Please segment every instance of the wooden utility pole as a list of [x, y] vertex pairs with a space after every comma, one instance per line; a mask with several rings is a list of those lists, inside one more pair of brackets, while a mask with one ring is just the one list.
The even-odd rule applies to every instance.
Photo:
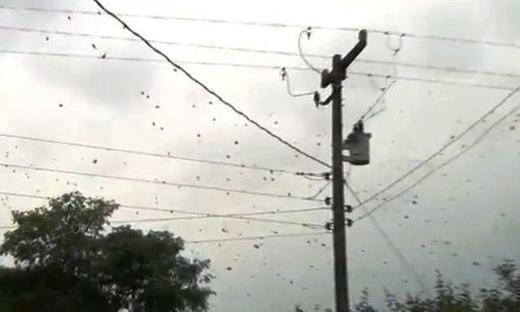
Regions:
[[339, 55], [334, 55], [332, 62], [332, 71], [323, 70], [321, 80], [321, 87], [325, 88], [332, 84], [332, 151], [333, 173], [333, 200], [332, 204], [333, 212], [333, 236], [334, 258], [335, 292], [336, 306], [336, 312], [349, 312], [350, 305], [349, 300], [347, 255], [346, 248], [345, 213], [344, 184], [343, 155], [342, 93], [342, 83], [346, 78], [347, 69], [357, 56], [363, 51], [367, 44], [367, 31], [362, 29], [359, 33], [359, 40], [355, 47], [343, 58]]

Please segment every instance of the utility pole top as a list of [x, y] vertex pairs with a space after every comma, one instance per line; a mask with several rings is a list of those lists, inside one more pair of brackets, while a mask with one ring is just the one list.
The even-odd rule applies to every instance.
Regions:
[[342, 59], [341, 55], [334, 55], [332, 65], [332, 72], [326, 69], [322, 71], [321, 76], [321, 88], [325, 88], [332, 84], [336, 84], [342, 82], [346, 77], [346, 70], [350, 65], [367, 46], [367, 31], [363, 29], [359, 31], [358, 38], [358, 42], [353, 48], [350, 52], [348, 52]]

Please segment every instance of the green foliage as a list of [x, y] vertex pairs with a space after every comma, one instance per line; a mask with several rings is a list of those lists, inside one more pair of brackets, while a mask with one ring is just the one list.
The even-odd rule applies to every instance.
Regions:
[[[353, 306], [352, 311], [359, 312], [375, 312], [379, 311], [400, 312], [520, 312], [520, 271], [517, 265], [511, 260], [505, 260], [501, 265], [497, 266], [494, 270], [498, 280], [498, 284], [494, 287], [489, 289], [484, 288], [476, 295], [472, 295], [468, 284], [454, 285], [453, 283], [445, 281], [440, 272], [437, 272], [437, 278], [434, 288], [435, 292], [433, 297], [426, 297], [415, 294], [407, 294], [403, 299], [391, 292], [385, 289], [385, 308], [380, 310], [376, 309], [370, 302], [369, 297], [369, 293], [367, 289], [363, 289], [357, 303]], [[304, 311], [300, 306], [296, 306], [294, 311], [299, 312]]]
[[377, 310], [369, 304], [369, 297], [368, 288], [367, 290], [366, 288], [362, 290], [360, 300], [358, 304], [354, 307], [354, 311], [359, 312], [376, 312]]
[[18, 311], [40, 311], [44, 312], [73, 311], [83, 312], [92, 311], [118, 311], [115, 307], [110, 305], [103, 295], [93, 284], [65, 274], [58, 269], [49, 267], [44, 269], [40, 268], [31, 270], [19, 269], [0, 269], [0, 289], [1, 311], [11, 312]]
[[132, 311], [208, 311], [208, 297], [213, 293], [208, 285], [213, 277], [205, 272], [209, 267], [209, 260], [188, 259], [180, 255], [184, 248], [184, 241], [168, 232], [150, 231], [146, 233], [124, 226], [107, 230], [108, 219], [118, 206], [115, 202], [98, 199], [92, 199], [75, 192], [50, 200], [48, 207], [40, 207], [28, 212], [14, 212], [13, 217], [18, 229], [6, 233], [4, 242], [0, 249], [1, 254], [14, 256], [16, 268], [0, 270], [0, 311], [118, 311], [123, 308]]
[[[520, 312], [520, 273], [517, 266], [511, 261], [506, 261], [495, 269], [499, 283], [495, 288], [489, 289], [482, 289], [477, 296], [472, 296], [468, 285], [464, 284], [460, 285], [455, 285], [450, 282], [446, 282], [438, 271], [437, 276], [437, 280], [434, 287], [435, 293], [434, 298], [427, 298], [417, 295], [407, 294], [405, 298], [401, 299], [396, 295], [386, 290], [386, 309], [381, 311], [402, 312]], [[361, 312], [374, 312], [379, 311], [369, 304], [368, 291], [364, 289], [354, 311]]]
[[501, 312], [520, 311], [520, 272], [514, 262], [510, 260], [506, 260], [504, 263], [495, 268], [495, 273], [497, 274], [499, 281], [499, 287], [495, 289], [481, 289], [481, 293], [483, 298], [483, 312]]

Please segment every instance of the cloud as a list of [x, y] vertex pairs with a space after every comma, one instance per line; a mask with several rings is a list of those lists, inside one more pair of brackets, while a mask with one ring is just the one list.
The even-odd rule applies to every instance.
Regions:
[[[141, 90], [148, 90], [153, 83], [156, 71], [158, 67], [152, 63], [146, 63], [57, 57], [17, 56], [23, 58], [20, 63], [29, 70], [35, 77], [48, 84], [59, 86], [59, 89], [75, 94], [94, 104], [117, 108], [125, 108], [134, 107]], [[23, 51], [49, 52], [96, 55], [100, 56], [106, 53], [110, 55], [144, 57], [147, 50], [133, 43], [105, 41], [99, 42], [89, 39], [50, 35], [50, 40], [46, 40], [47, 35], [42, 34], [8, 31], [0, 31], [0, 41], [9, 42], [8, 49]], [[8, 26], [78, 32], [85, 23], [93, 23], [95, 20], [88, 20], [81, 16], [71, 15], [70, 21], [67, 14], [57, 13], [49, 13], [5, 10], [2, 15], [2, 24]], [[16, 2], [16, 7], [23, 8], [81, 8], [81, 2], [76, 0], [68, 2], [66, 6], [57, 5], [55, 1], [46, 0], [42, 1], [23, 0]], [[92, 48], [92, 43], [96, 43], [97, 51]], [[84, 32], [91, 32], [90, 26]], [[149, 53], [145, 56], [150, 58]]]
[[[478, 39], [484, 36], [484, 33], [479, 31], [479, 27], [483, 28], [481, 21], [483, 19], [482, 12], [478, 8], [478, 3], [473, 6], [453, 5], [449, 2], [445, 1], [443, 2], [438, 2], [428, 7], [423, 13], [418, 15], [415, 22], [417, 33], [437, 34], [443, 36]], [[426, 64], [441, 64], [454, 66], [464, 68], [475, 68], [482, 63], [483, 55], [482, 46], [470, 44], [459, 44], [447, 41], [429, 40], [421, 40], [419, 50], [423, 53], [422, 58]]]
[[488, 10], [490, 17], [495, 22], [490, 25], [491, 30], [495, 33], [494, 35], [504, 40], [518, 43], [520, 40], [520, 19], [517, 18], [520, 13], [520, 2], [516, 0], [496, 0], [494, 1], [489, 1], [488, 6]]
[[56, 85], [61, 89], [65, 88], [69, 92], [77, 95], [94, 104], [117, 108], [133, 108], [139, 103], [141, 90], [148, 90], [153, 83], [157, 66], [149, 64], [102, 60], [60, 59], [54, 59], [40, 58], [36, 57], [29, 60], [26, 64], [30, 69], [34, 75], [43, 81]]

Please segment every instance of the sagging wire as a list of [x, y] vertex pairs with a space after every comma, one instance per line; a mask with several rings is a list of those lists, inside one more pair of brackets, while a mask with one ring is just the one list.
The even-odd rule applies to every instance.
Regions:
[[[463, 147], [463, 149], [439, 165], [435, 167], [421, 177], [403, 190], [389, 198], [382, 199], [384, 200], [369, 210], [364, 209], [365, 213], [356, 219], [358, 221], [370, 216], [384, 206], [401, 197], [430, 177], [436, 172], [447, 166], [480, 143], [489, 133], [501, 123], [516, 112], [520, 110], [520, 105], [517, 105], [489, 126], [471, 143]], [[494, 107], [491, 112], [493, 112], [515, 94], [520, 91], [520, 87], [519, 87], [500, 102], [499, 106]], [[456, 138], [450, 141], [450, 143], [444, 146], [450, 146]], [[368, 201], [366, 200], [359, 205], [362, 206]], [[479, 123], [486, 118], [481, 118], [478, 122]], [[429, 161], [434, 158], [431, 157], [426, 160]], [[408, 176], [411, 173], [407, 173], [404, 177]], [[385, 191], [389, 189], [389, 187], [385, 187]], [[391, 186], [396, 184], [395, 181]], [[472, 125], [469, 129], [473, 129]], [[382, 193], [378, 191], [378, 195]], [[438, 153], [433, 154], [438, 156]], [[468, 131], [464, 131], [465, 134]]]
[[[139, 39], [121, 36], [103, 35], [99, 35], [91, 33], [50, 30], [37, 28], [17, 27], [6, 25], [0, 25], [0, 30], [30, 33], [50, 34], [73, 37], [91, 38], [109, 40], [119, 40], [133, 42], [139, 41]], [[276, 50], [254, 49], [238, 47], [192, 43], [166, 40], [149, 40], [152, 43], [199, 48], [220, 50], [249, 53], [271, 54], [275, 55], [294, 56], [299, 57], [298, 53]], [[439, 66], [427, 64], [420, 64], [404, 62], [397, 62], [396, 65], [406, 67], [440, 71], [444, 71], [456, 73], [486, 75], [499, 76], [511, 78], [519, 78], [520, 74], [482, 70], [478, 70], [464, 69], [451, 66]], [[386, 66], [394, 64], [388, 61], [371, 59], [365, 59], [357, 58], [355, 62], [370, 64], [384, 65]], [[308, 53], [307, 56], [311, 58], [316, 58], [329, 60], [331, 56], [320, 54], [312, 54]], [[105, 59], [110, 59], [108, 55]]]
[[231, 103], [227, 101], [219, 94], [193, 75], [190, 71], [186, 70], [183, 66], [173, 61], [169, 56], [159, 49], [157, 47], [127, 24], [122, 18], [110, 10], [109, 10], [98, 0], [91, 0], [103, 11], [109, 16], [115, 20], [127, 31], [140, 40], [154, 52], [161, 57], [173, 67], [174, 71], [180, 71], [190, 80], [203, 89], [203, 90], [217, 99], [226, 106], [231, 109], [231, 111], [240, 116], [254, 126], [280, 143], [286, 146], [300, 154], [330, 169], [331, 165], [321, 160], [314, 156], [309, 154], [273, 132], [258, 122], [250, 116]]
[[392, 61], [393, 69], [393, 74], [385, 77], [386, 82], [386, 86], [380, 88], [374, 84], [374, 76], [371, 75], [369, 76], [370, 80], [369, 80], [373, 87], [378, 88], [382, 92], [375, 102], [370, 106], [365, 114], [364, 113], [360, 119], [366, 121], [378, 115], [386, 110], [386, 106], [377, 111], [373, 113], [372, 112], [376, 106], [380, 103], [385, 103], [385, 97], [390, 88], [398, 81], [394, 78], [390, 81], [391, 77], [397, 77], [397, 63], [395, 59], [403, 47], [403, 40], [405, 33], [400, 34], [398, 37], [398, 43], [397, 47], [392, 44], [391, 39], [392, 33], [386, 33], [387, 38], [386, 42], [388, 47], [392, 51], [393, 63]]
[[308, 180], [315, 181], [321, 181], [324, 179], [320, 177], [306, 176], [301, 176], [304, 178]]
[[364, 206], [365, 204], [374, 200], [384, 193], [397, 185], [427, 164], [435, 158], [443, 153], [443, 152], [462, 138], [468, 133], [482, 123], [486, 121], [486, 117], [487, 118], [495, 113], [498, 109], [504, 105], [516, 94], [520, 91], [520, 86], [507, 94], [503, 99], [484, 114], [461, 132], [453, 137], [450, 141], [445, 144], [439, 149], [394, 181], [378, 191], [374, 193], [367, 198], [362, 201], [358, 206], [354, 207], [354, 210]]
[[333, 180], [329, 180], [313, 195], [307, 198], [310, 199], [315, 199], [320, 195], [331, 185], [332, 181]]
[[[422, 279], [415, 269], [411, 262], [407, 259], [397, 245], [381, 226], [375, 217], [370, 214], [368, 216], [370, 220], [373, 224], [376, 229], [379, 233], [384, 239], [387, 243], [390, 248], [394, 253], [397, 257], [404, 269], [408, 271], [413, 277], [418, 285], [422, 288], [422, 292], [424, 292], [431, 296], [429, 289], [426, 286]], [[352, 189], [351, 185], [347, 182], [343, 183], [349, 192], [360, 205], [362, 202], [357, 193]], [[347, 225], [352, 226], [353, 223], [359, 221], [359, 219], [355, 220], [347, 219]], [[368, 213], [366, 206], [362, 208]]]
[[316, 91], [313, 91], [298, 93], [293, 92], [291, 89], [289, 74], [286, 68], [287, 67], [282, 67], [280, 71], [280, 74], [282, 81], [285, 81], [288, 94], [293, 97], [300, 97], [314, 95]]
[[[239, 21], [220, 19], [214, 19], [191, 17], [171, 16], [161, 15], [139, 14], [122, 13], [118, 15], [123, 17], [162, 20], [172, 20], [192, 22], [201, 22], [213, 24], [224, 24], [246, 26], [256, 26], [276, 28], [297, 28], [299, 29], [305, 26], [299, 24], [269, 23], [250, 21]], [[511, 42], [503, 42], [492, 40], [486, 40], [466, 38], [444, 36], [415, 33], [402, 33], [381, 29], [368, 29], [369, 33], [388, 35], [402, 35], [409, 38], [440, 41], [457, 42], [469, 44], [487, 45], [497, 47], [507, 47], [516, 49], [520, 49], [520, 44]], [[54, 8], [32, 7], [20, 7], [4, 5], [0, 5], [0, 9], [5, 10], [35, 12], [72, 14], [92, 16], [98, 16], [102, 15], [100, 11], [90, 10], [78, 10]], [[343, 26], [339, 27], [323, 26], [315, 25], [314, 29], [343, 31], [348, 32], [359, 32], [359, 27], [347, 27]]]
[[305, 34], [307, 36], [307, 40], [310, 40], [312, 32], [312, 27], [308, 27], [306, 28], [300, 32], [298, 40], [298, 47], [299, 55], [305, 64], [312, 70], [321, 75], [321, 70], [312, 65], [308, 59], [306, 57], [303, 51], [302, 45], [301, 40], [302, 42], [302, 38]]
[[[370, 73], [366, 76], [370, 79], [368, 79], [372, 88], [376, 90], [383, 90], [384, 88], [384, 86], [382, 86], [377, 83], [375, 78], [376, 76]], [[384, 85], [389, 83], [387, 82], [390, 78], [390, 75], [387, 75], [383, 77], [385, 81]], [[382, 78], [380, 77], [379, 77], [377, 78]]]
[[399, 34], [398, 39], [397, 46], [395, 47], [392, 43], [391, 39], [393, 34], [392, 34], [389, 32], [385, 32], [384, 35], [385, 33], [387, 39], [386, 41], [388, 48], [392, 50], [394, 56], [398, 54], [401, 50], [403, 46], [403, 38], [407, 35], [404, 33]]
[[[106, 61], [141, 62], [146, 62], [159, 64], [164, 62], [163, 60], [156, 58], [128, 57], [124, 56], [107, 56], [103, 59], [97, 55], [54, 52], [32, 51], [23, 51], [7, 49], [0, 49], [0, 54], [6, 54], [24, 56], [51, 57], [58, 57], [76, 59], [101, 60]], [[387, 77], [403, 81], [434, 84], [467, 86], [497, 90], [511, 91], [515, 88], [510, 86], [482, 83], [476, 83], [471, 81], [451, 80], [426, 78], [407, 76], [395, 76], [375, 73], [373, 72], [351, 71], [347, 74], [354, 76], [386, 78]], [[265, 65], [241, 63], [225, 62], [199, 61], [180, 61], [179, 64], [205, 66], [216, 66], [238, 68], [247, 68], [261, 70], [279, 70], [281, 66], [275, 65]], [[453, 69], [454, 72], [458, 72], [484, 74], [503, 75], [516, 78], [519, 75], [513, 74], [507, 74], [484, 71], [469, 71], [457, 69]], [[311, 71], [308, 67], [291, 66], [286, 68], [301, 71]], [[430, 65], [426, 68], [434, 69]], [[324, 163], [324, 166], [329, 167], [331, 166]]]
[[396, 82], [396, 80], [391, 80], [385, 87], [381, 88], [381, 93], [374, 103], [370, 105], [366, 112], [360, 117], [360, 121], [367, 121], [380, 113], [386, 109], [387, 108], [383, 108], [379, 110], [374, 113], [372, 113], [375, 108], [382, 102], [384, 102], [385, 97], [388, 92]]
[[387, 38], [386, 42], [388, 47], [392, 52], [393, 64], [393, 77], [397, 76], [397, 72], [398, 70], [397, 65], [397, 61], [396, 59], [403, 47], [403, 38], [404, 38], [406, 34], [405, 33], [401, 33], [398, 37], [398, 43], [397, 47], [394, 47], [391, 41], [392, 35], [393, 34], [389, 33], [385, 35], [387, 36]]

